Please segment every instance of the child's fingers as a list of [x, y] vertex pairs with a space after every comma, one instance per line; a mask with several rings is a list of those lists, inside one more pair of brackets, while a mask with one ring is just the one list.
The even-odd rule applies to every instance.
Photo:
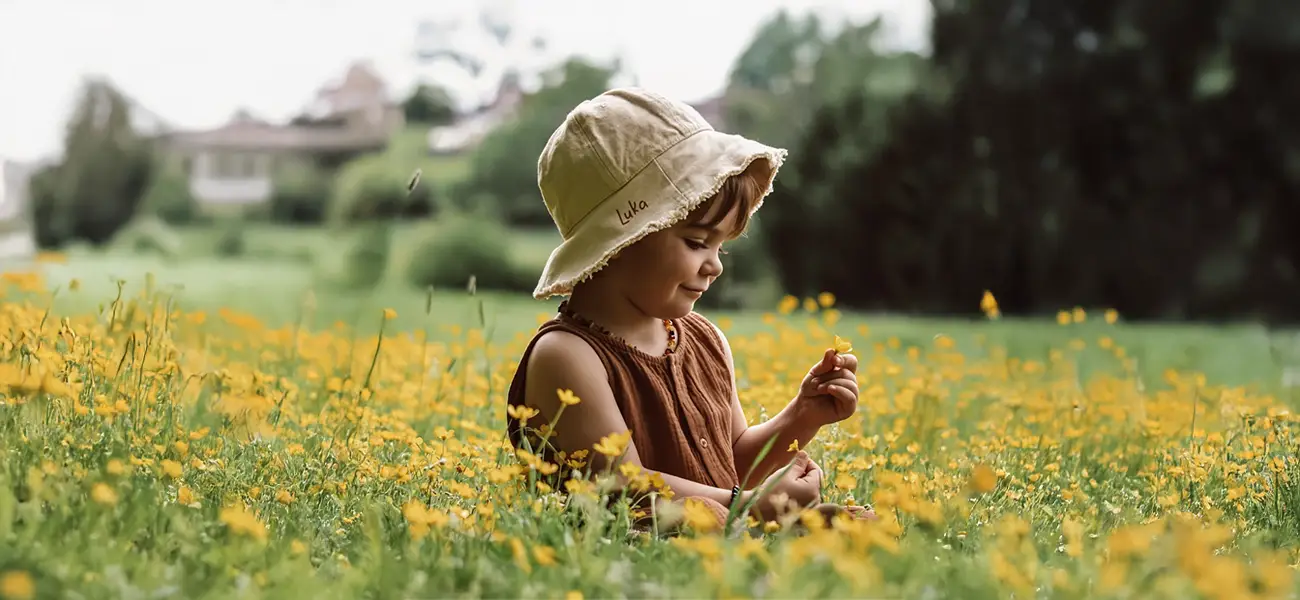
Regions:
[[868, 507], [858, 506], [851, 506], [846, 507], [851, 516], [856, 519], [869, 520], [877, 519], [878, 517], [874, 511]]
[[826, 381], [817, 385], [817, 389], [819, 393], [829, 393], [834, 386], [848, 390], [855, 395], [859, 393], [859, 387], [855, 379], [849, 378], [840, 378]]
[[814, 377], [813, 382], [819, 385], [826, 383], [830, 383], [836, 380], [856, 381], [856, 374], [846, 369], [837, 369]]
[[857, 402], [857, 394], [846, 387], [835, 384], [829, 384], [826, 389], [826, 393], [838, 400], [846, 403], [853, 404]]
[[819, 486], [823, 473], [819, 465], [810, 460], [808, 463], [808, 468], [806, 472], [801, 475], [800, 479], [813, 479]]
[[839, 368], [855, 373], [858, 366], [858, 360], [856, 356], [852, 354], [840, 354], [836, 356], [835, 363]]
[[809, 470], [812, 463], [810, 456], [803, 450], [798, 450], [792, 460], [791, 469], [797, 479]]
[[827, 349], [824, 354], [821, 360], [812, 368], [812, 375], [821, 375], [830, 371], [836, 367], [838, 360], [834, 349]]

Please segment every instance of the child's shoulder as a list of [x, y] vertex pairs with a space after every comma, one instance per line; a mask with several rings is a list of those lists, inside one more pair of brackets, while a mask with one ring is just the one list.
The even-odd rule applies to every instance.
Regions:
[[546, 363], [550, 362], [569, 363], [574, 360], [587, 361], [593, 360], [599, 363], [599, 358], [593, 345], [575, 329], [566, 327], [547, 328], [543, 327], [536, 332], [531, 341], [530, 362], [539, 362]]
[[716, 332], [720, 336], [725, 337], [720, 326], [706, 316], [696, 311], [691, 311], [686, 318], [695, 322]]
[[731, 354], [729, 342], [721, 327], [705, 316], [695, 311], [691, 311], [681, 320], [685, 323], [697, 329], [696, 334], [703, 336], [705, 340], [711, 340], [718, 348], [721, 352], [729, 358]]

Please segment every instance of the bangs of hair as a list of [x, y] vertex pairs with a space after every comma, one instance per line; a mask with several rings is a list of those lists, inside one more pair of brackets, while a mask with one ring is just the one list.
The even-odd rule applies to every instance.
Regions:
[[[722, 185], [717, 193], [699, 206], [693, 213], [691, 223], [700, 226], [710, 228], [719, 226], [723, 220], [734, 209], [738, 209], [734, 230], [729, 235], [730, 240], [738, 238], [747, 230], [751, 214], [763, 192], [763, 187], [756, 174], [758, 165], [756, 160], [743, 172], [729, 177]], [[710, 218], [704, 220], [703, 215], [709, 215], [712, 210]]]

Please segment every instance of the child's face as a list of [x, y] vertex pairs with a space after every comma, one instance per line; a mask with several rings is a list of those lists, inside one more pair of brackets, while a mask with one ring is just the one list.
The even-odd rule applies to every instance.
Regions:
[[[724, 203], [716, 203], [705, 210], [699, 210], [673, 227], [651, 234], [623, 251], [610, 265], [611, 275], [617, 281], [618, 287], [642, 312], [659, 318], [674, 319], [682, 317], [692, 311], [695, 303], [723, 271], [719, 256], [722, 244], [732, 238], [741, 208], [736, 204], [721, 220], [714, 215]], [[698, 223], [718, 223], [712, 227]]]

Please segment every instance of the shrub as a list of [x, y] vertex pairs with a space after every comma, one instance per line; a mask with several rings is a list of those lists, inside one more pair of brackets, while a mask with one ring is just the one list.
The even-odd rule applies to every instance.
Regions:
[[330, 244], [330, 248], [339, 248], [339, 254], [324, 257], [333, 261], [320, 267], [324, 270], [318, 273], [324, 284], [331, 287], [353, 290], [374, 288], [385, 279], [390, 261], [393, 224], [389, 221], [367, 221], [333, 233], [339, 238]]
[[154, 168], [151, 180], [140, 201], [139, 214], [153, 215], [170, 224], [176, 225], [189, 223], [195, 218], [197, 211], [196, 202], [190, 190], [188, 178], [179, 169], [169, 166]]
[[459, 217], [443, 222], [419, 242], [407, 270], [407, 280], [417, 287], [464, 288], [473, 275], [477, 289], [505, 291], [532, 291], [535, 282], [533, 275], [514, 262], [509, 244], [510, 234], [506, 228], [490, 220]]
[[244, 255], [247, 250], [247, 245], [244, 233], [244, 228], [239, 221], [231, 220], [220, 225], [220, 232], [214, 248], [215, 255], [223, 257], [234, 257]]
[[297, 163], [288, 165], [276, 176], [270, 206], [270, 219], [276, 222], [300, 224], [317, 224], [324, 221], [332, 190], [333, 178], [331, 173], [311, 163]]
[[427, 185], [421, 183], [411, 188], [414, 171], [392, 166], [379, 154], [356, 159], [346, 164], [337, 176], [329, 208], [329, 221], [335, 225], [380, 219], [427, 216], [432, 213], [433, 202]]
[[175, 230], [160, 218], [154, 215], [143, 215], [130, 222], [115, 235], [112, 242], [113, 247], [143, 254], [155, 254], [170, 258], [177, 256], [182, 249], [182, 240]]

